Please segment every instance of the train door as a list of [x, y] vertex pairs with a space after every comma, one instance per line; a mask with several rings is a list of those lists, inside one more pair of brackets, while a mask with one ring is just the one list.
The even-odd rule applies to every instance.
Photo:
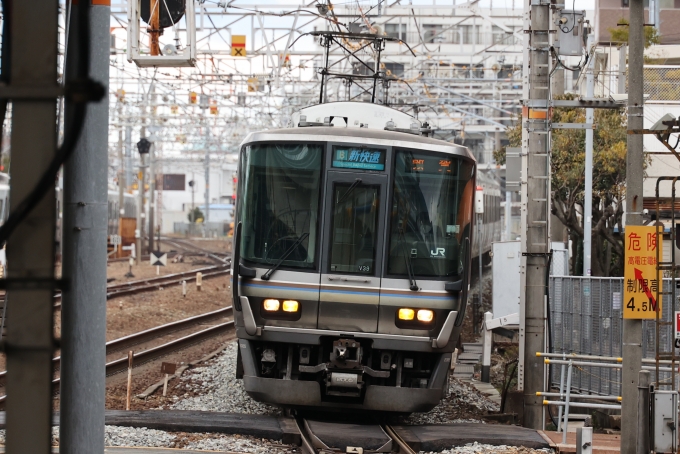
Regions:
[[322, 259], [322, 270], [318, 322], [318, 329], [364, 332], [377, 332], [384, 234], [384, 213], [387, 197], [387, 177], [383, 175], [332, 171], [328, 172], [324, 218], [326, 229]]

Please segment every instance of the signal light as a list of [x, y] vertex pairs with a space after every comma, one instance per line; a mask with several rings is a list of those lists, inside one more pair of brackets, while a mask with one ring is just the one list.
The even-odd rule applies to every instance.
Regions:
[[286, 312], [297, 312], [299, 308], [299, 302], [294, 300], [284, 300], [282, 306], [283, 311]]
[[398, 318], [401, 320], [413, 320], [415, 315], [415, 311], [413, 309], [407, 308], [400, 308], [398, 312]]
[[263, 303], [263, 306], [266, 311], [274, 312], [279, 310], [280, 304], [279, 300], [275, 299], [265, 299]]
[[419, 309], [417, 313], [417, 317], [418, 321], [429, 323], [430, 322], [434, 319], [434, 314], [432, 310], [424, 309]]

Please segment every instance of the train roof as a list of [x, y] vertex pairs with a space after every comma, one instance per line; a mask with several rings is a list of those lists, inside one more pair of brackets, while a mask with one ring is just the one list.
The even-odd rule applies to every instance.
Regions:
[[448, 153], [476, 160], [466, 147], [441, 140], [402, 132], [363, 128], [355, 128], [316, 126], [309, 127], [301, 127], [269, 130], [251, 133], [244, 139], [243, 144], [255, 142], [278, 141], [296, 141], [315, 142], [315, 141], [352, 143], [369, 139], [372, 144], [379, 145], [411, 148]]
[[308, 106], [294, 112], [290, 120], [290, 128], [262, 131], [249, 134], [242, 143], [265, 141], [286, 141], [290, 140], [310, 142], [316, 141], [354, 143], [359, 142], [363, 145], [367, 139], [375, 145], [404, 147], [441, 152], [476, 160], [466, 147], [423, 136], [421, 133], [430, 132], [429, 126], [408, 114], [388, 106], [371, 103], [351, 101], [339, 101]]

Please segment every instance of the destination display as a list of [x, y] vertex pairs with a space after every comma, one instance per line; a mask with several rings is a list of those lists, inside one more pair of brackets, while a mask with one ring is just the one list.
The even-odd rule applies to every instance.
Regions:
[[436, 174], [454, 175], [456, 172], [455, 160], [448, 158], [436, 157], [425, 155], [411, 154], [406, 163], [411, 173]]
[[334, 147], [334, 153], [332, 166], [338, 168], [343, 168], [365, 170], [374, 170], [381, 171], [385, 170], [386, 151], [383, 149], [373, 149], [354, 147]]

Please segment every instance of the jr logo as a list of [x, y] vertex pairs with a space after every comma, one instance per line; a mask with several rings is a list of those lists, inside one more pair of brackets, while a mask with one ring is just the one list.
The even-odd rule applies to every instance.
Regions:
[[440, 257], [445, 258], [446, 249], [444, 248], [436, 248], [435, 250], [431, 250], [431, 257]]

